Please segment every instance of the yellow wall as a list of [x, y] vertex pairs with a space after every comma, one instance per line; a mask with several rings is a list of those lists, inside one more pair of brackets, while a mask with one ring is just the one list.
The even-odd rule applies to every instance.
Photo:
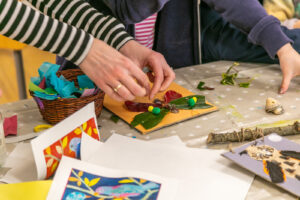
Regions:
[[[11, 102], [19, 100], [18, 93], [15, 65], [14, 63], [13, 50], [0, 48], [0, 88], [2, 89], [3, 93], [2, 97], [0, 97], [0, 104]], [[29, 83], [30, 77], [38, 75], [38, 69], [41, 64], [46, 61], [54, 63], [55, 61], [55, 55], [45, 52], [30, 46], [26, 46], [22, 51], [24, 66], [24, 70], [26, 81], [26, 87]], [[3, 45], [0, 41], [0, 46]]]

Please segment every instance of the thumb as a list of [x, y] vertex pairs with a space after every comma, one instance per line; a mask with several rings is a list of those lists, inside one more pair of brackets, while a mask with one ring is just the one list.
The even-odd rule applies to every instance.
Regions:
[[292, 77], [292, 75], [290, 74], [284, 75], [283, 73], [283, 77], [281, 85], [280, 92], [278, 93], [283, 94], [288, 90]]

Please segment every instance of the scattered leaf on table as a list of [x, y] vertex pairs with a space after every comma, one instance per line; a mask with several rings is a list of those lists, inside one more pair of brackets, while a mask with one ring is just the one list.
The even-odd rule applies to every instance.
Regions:
[[201, 81], [200, 81], [197, 87], [197, 89], [202, 90], [206, 90], [202, 87], [205, 85], [205, 82]]
[[208, 90], [214, 90], [214, 88], [206, 86], [205, 87], [205, 82], [201, 81], [200, 81], [197, 87], [197, 89], [201, 90], [199, 91]]
[[112, 114], [110, 118], [114, 123], [117, 123], [119, 120], [120, 119], [117, 115], [113, 114]]
[[244, 88], [248, 88], [250, 86], [250, 82], [245, 82], [243, 83], [239, 83], [239, 86]]

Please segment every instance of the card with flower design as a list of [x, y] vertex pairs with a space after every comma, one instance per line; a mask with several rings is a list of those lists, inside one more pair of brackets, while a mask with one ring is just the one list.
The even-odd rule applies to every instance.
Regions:
[[94, 103], [91, 103], [56, 125], [52, 128], [47, 130], [38, 137], [31, 141], [32, 149], [34, 156], [37, 168], [38, 178], [41, 179], [49, 178], [53, 175], [57, 168], [63, 155], [66, 156], [80, 159], [80, 154], [82, 134], [86, 134], [90, 137], [96, 140], [100, 141], [100, 135], [98, 130], [97, 121], [94, 110]]
[[63, 156], [62, 160], [54, 178], [54, 180], [49, 192], [47, 199], [50, 200], [54, 199], [69, 200], [73, 199], [104, 200], [114, 200], [118, 199], [131, 200], [166, 200], [164, 199], [170, 200], [174, 199], [177, 189], [177, 181], [173, 179], [162, 178], [151, 174], [135, 171], [120, 171], [95, 165]]

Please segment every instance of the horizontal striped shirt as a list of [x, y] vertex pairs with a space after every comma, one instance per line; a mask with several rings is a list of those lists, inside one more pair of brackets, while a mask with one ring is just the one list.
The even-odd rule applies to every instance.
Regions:
[[126, 42], [132, 39], [125, 31], [124, 26], [113, 17], [104, 15], [93, 8], [85, 0], [28, 0], [31, 4], [45, 14], [45, 15], [16, 0], [0, 0], [0, 34], [4, 35], [15, 40], [34, 46], [40, 49], [54, 53], [67, 59], [78, 65], [82, 62], [91, 47], [93, 38], [97, 38], [117, 49], [121, 48]]
[[153, 48], [154, 39], [155, 31], [155, 25], [157, 17], [157, 13], [154, 14], [141, 22], [135, 24], [135, 37], [136, 41], [145, 46], [151, 49]]

